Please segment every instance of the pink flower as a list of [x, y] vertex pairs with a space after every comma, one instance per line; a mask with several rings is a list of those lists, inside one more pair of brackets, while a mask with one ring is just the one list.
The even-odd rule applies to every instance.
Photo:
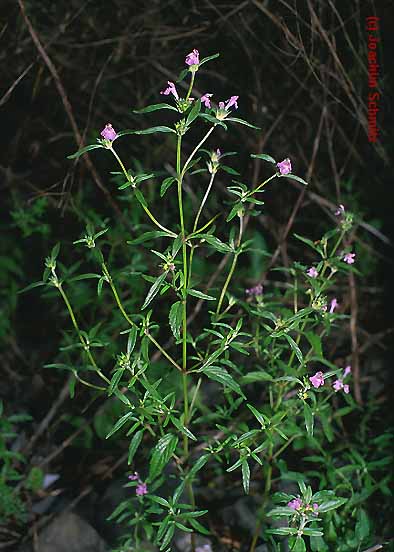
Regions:
[[308, 276], [312, 278], [316, 278], [318, 276], [318, 272], [316, 268], [314, 267], [312, 267], [307, 270], [307, 272]]
[[324, 376], [323, 372], [319, 371], [309, 378], [310, 382], [312, 383], [313, 387], [318, 388], [324, 385]]
[[185, 63], [190, 66], [199, 64], [199, 52], [197, 49], [193, 49], [193, 51], [186, 56]]
[[211, 98], [213, 94], [209, 93], [205, 93], [201, 98], [201, 103], [207, 108], [211, 108], [211, 103], [210, 98]]
[[351, 366], [349, 365], [347, 366], [346, 366], [344, 370], [343, 377], [344, 378], [351, 373]]
[[299, 510], [302, 506], [302, 500], [299, 498], [295, 498], [287, 503], [287, 506], [292, 509], [295, 510]]
[[342, 390], [343, 390], [345, 394], [349, 394], [350, 390], [350, 388], [348, 384], [343, 384], [343, 383], [342, 379], [338, 379], [334, 382], [333, 387], [336, 392]]
[[338, 379], [333, 383], [333, 388], [336, 392], [341, 390], [343, 388], [343, 384], [342, 380]]
[[334, 214], [336, 215], [334, 216], [343, 216], [345, 213], [345, 209], [343, 205], [341, 204], [340, 204]]
[[238, 101], [239, 97], [240, 96], [231, 96], [226, 102], [225, 109], [228, 110], [232, 107], [234, 106], [235, 109], [238, 109], [237, 99]]
[[277, 166], [281, 175], [286, 175], [292, 172], [292, 168], [291, 162], [289, 158], [287, 158], [281, 162], [277, 163]]
[[313, 503], [313, 506], [312, 504], [314, 512], [317, 512], [318, 510], [318, 505], [317, 503]]
[[128, 479], [133, 480], [131, 481], [138, 480], [139, 480], [139, 474], [136, 472], [134, 472], [134, 474], [128, 476]]
[[136, 488], [136, 495], [138, 496], [142, 496], [148, 493], [147, 484], [140, 481]]
[[174, 83], [170, 81], [167, 81], [168, 87], [159, 93], [163, 95], [168, 95], [172, 94], [176, 99], [179, 99], [179, 97]]
[[356, 254], [354, 253], [348, 253], [344, 255], [343, 260], [345, 262], [350, 265], [354, 263], [355, 262], [355, 258]]
[[216, 154], [219, 159], [221, 156], [221, 150], [218, 148], [217, 147]]
[[118, 135], [109, 122], [100, 133], [103, 138], [108, 141], [113, 142], [118, 136]]
[[257, 285], [251, 288], [245, 290], [246, 295], [253, 296], [261, 296], [263, 293], [263, 286], [260, 284]]
[[336, 298], [331, 299], [330, 308], [329, 312], [332, 313], [334, 312], [339, 303], [338, 302]]

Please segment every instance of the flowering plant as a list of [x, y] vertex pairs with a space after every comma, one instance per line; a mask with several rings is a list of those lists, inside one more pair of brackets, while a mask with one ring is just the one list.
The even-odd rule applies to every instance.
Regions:
[[[185, 67], [176, 83], [169, 81], [161, 92], [170, 102], [149, 105], [135, 113], [172, 112], [173, 124], [121, 131], [106, 123], [99, 139], [69, 157], [74, 159], [93, 149], [107, 149], [120, 169], [114, 173], [120, 191], [131, 195], [143, 211], [152, 227], [129, 241], [135, 256], [148, 245], [151, 264], [149, 273], [140, 275], [150, 286], [141, 302], [136, 288], [133, 301], [127, 299], [125, 276], [113, 274], [106, 254], [105, 229], [97, 230], [89, 222], [85, 235], [74, 243], [86, 246], [97, 272], [73, 276], [58, 262], [59, 246], [55, 246], [45, 263], [44, 279], [36, 284], [57, 289], [69, 313], [76, 338], [69, 348], [83, 356], [62, 365], [73, 374], [72, 393], [77, 382], [120, 404], [121, 413], [105, 437], [121, 434], [129, 440], [128, 464], [133, 467], [129, 478], [130, 498], [120, 504], [110, 518], [125, 522], [134, 530], [126, 535], [122, 546], [141, 551], [144, 541], [154, 541], [162, 551], [172, 550], [171, 543], [178, 530], [190, 533], [192, 552], [196, 552], [196, 533], [209, 534], [206, 521], [210, 508], [199, 507], [198, 482], [209, 486], [212, 472], [219, 470], [229, 486], [238, 486], [232, 472], [238, 473], [244, 492], [260, 497], [260, 510], [249, 549], [253, 552], [261, 538], [277, 551], [277, 539], [287, 538], [292, 551], [328, 550], [327, 527], [340, 526], [335, 511], [355, 507], [349, 490], [339, 486], [337, 495], [326, 478], [320, 478], [306, 468], [302, 474], [287, 468], [292, 452], [332, 446], [341, 431], [342, 417], [357, 407], [352, 395], [351, 369], [324, 357], [323, 344], [334, 326], [346, 317], [331, 289], [336, 276], [354, 270], [355, 254], [348, 251], [353, 217], [342, 204], [336, 213], [337, 223], [318, 241], [295, 235], [313, 253], [313, 266], [299, 262], [284, 270], [289, 285], [283, 294], [262, 279], [244, 290], [234, 284], [239, 266], [253, 248], [253, 240], [247, 239], [247, 227], [264, 206], [261, 195], [269, 183], [282, 185], [282, 177], [306, 185], [305, 181], [294, 173], [290, 157], [279, 162], [267, 153], [254, 153], [252, 158], [266, 162], [271, 170], [264, 181], [253, 187], [238, 179], [238, 172], [226, 162], [235, 152], [224, 152], [220, 133], [237, 124], [260, 130], [243, 119], [232, 116], [243, 104], [238, 94], [216, 104], [214, 93], [206, 92], [199, 98], [192, 97], [197, 71], [218, 55], [201, 58], [196, 48], [186, 56]], [[145, 188], [147, 181], [157, 179], [158, 173], [129, 169], [118, 152], [124, 136], [169, 134], [174, 147], [175, 159], [161, 183], [159, 197], [178, 208], [178, 220], [165, 221], [154, 211]], [[104, 355], [109, 345], [99, 338], [99, 326], [84, 331], [72, 307], [66, 287], [77, 279], [96, 280], [98, 297], [107, 289], [122, 318], [121, 325], [110, 331], [118, 349], [114, 361]], [[219, 177], [227, 184], [226, 192], [232, 200], [213, 214], [207, 208]], [[199, 268], [206, 255], [222, 258], [216, 278], [208, 280]], [[205, 187], [193, 211], [184, 185], [200, 180]], [[196, 144], [185, 151], [185, 136], [193, 126], [201, 134]], [[292, 492], [286, 481], [297, 482], [301, 496]]]

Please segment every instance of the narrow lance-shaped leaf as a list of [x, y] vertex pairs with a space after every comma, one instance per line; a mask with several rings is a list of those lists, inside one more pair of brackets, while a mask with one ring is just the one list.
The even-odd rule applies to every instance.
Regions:
[[250, 476], [250, 469], [248, 463], [246, 459], [244, 459], [242, 463], [242, 472], [243, 484], [244, 490], [246, 494], [249, 494]]
[[156, 126], [154, 127], [153, 127], [141, 130], [127, 130], [121, 131], [117, 134], [120, 136], [131, 134], [143, 135], [147, 134], [162, 133], [175, 133], [175, 130], [169, 127], [165, 126]]
[[161, 286], [165, 280], [167, 275], [167, 271], [166, 271], [158, 277], [154, 283], [151, 287], [141, 308], [141, 310], [145, 309], [150, 303], [154, 298], [160, 290]]
[[67, 159], [73, 159], [77, 158], [91, 150], [96, 149], [105, 149], [103, 145], [99, 144], [94, 144], [86, 146], [79, 150], [75, 153], [71, 155], [67, 156]]
[[253, 158], [262, 159], [269, 162], [273, 164], [277, 164], [276, 163], [275, 159], [271, 156], [267, 154], [251, 154], [252, 159]]
[[182, 314], [183, 310], [181, 301], [176, 301], [171, 307], [169, 314], [169, 321], [172, 332], [174, 336], [177, 340], [180, 339], [180, 329], [182, 322]]
[[251, 128], [258, 130], [260, 130], [260, 127], [258, 127], [242, 119], [233, 117], [226, 117], [225, 121], [229, 121], [244, 125]]
[[159, 110], [167, 109], [168, 110], [178, 111], [177, 108], [169, 104], [165, 103], [160, 103], [158, 104], [153, 104], [137, 110], [133, 110], [133, 113], [140, 114], [142, 114], [152, 112]]
[[134, 435], [131, 441], [129, 446], [128, 463], [129, 464], [131, 463], [135, 455], [142, 440], [144, 432], [143, 430], [138, 430]]

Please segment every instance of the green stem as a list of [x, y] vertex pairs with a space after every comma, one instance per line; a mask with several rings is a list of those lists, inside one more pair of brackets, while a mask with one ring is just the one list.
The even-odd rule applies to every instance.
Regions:
[[65, 292], [60, 282], [57, 287], [58, 287], [60, 293], [65, 303], [73, 324], [83, 348], [87, 355], [91, 363], [95, 369], [97, 374], [108, 384], [110, 384], [110, 380], [103, 374], [97, 365], [92, 355], [88, 344], [82, 335], [73, 310], [71, 305]]
[[[155, 225], [162, 230], [166, 232], [173, 237], [177, 237], [175, 233], [163, 226], [154, 216], [146, 205], [140, 202], [140, 204], [148, 216]], [[131, 177], [127, 171], [122, 161], [116, 151], [111, 146], [110, 150], [114, 156], [117, 160], [128, 182], [132, 182]]]
[[[222, 304], [228, 287], [234, 272], [239, 254], [239, 252], [236, 252], [228, 275], [224, 284], [218, 303], [216, 311], [216, 315], [219, 315]], [[240, 224], [239, 235], [237, 243], [237, 247], [240, 247], [243, 231], [243, 218], [244, 217], [240, 216]]]
[[[106, 262], [102, 262], [102, 268], [104, 273], [113, 293], [116, 302], [120, 311], [130, 326], [139, 327], [131, 319], [127, 314], [120, 299], [119, 295], [115, 286], [112, 278], [105, 263]], [[162, 347], [149, 332], [144, 333], [148, 338], [157, 348], [163, 355], [168, 360], [180, 371], [182, 371], [182, 368], [176, 362]]]
[[272, 463], [273, 459], [272, 455], [273, 451], [273, 445], [271, 441], [269, 445], [268, 456], [269, 461], [267, 469], [267, 474], [266, 478], [263, 498], [261, 506], [261, 513], [260, 520], [258, 521], [249, 551], [250, 552], [254, 552], [256, 547], [257, 542], [266, 516], [264, 511], [266, 504], [267, 504], [272, 482]]
[[253, 190], [249, 192], [248, 193], [246, 197], [249, 197], [257, 192], [262, 188], [269, 182], [273, 179], [278, 176], [276, 173], [270, 177], [263, 182], [259, 185]]

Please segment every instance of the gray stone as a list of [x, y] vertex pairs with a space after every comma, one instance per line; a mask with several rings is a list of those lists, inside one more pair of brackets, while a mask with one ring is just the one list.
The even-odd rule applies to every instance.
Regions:
[[74, 513], [64, 513], [58, 517], [41, 532], [38, 537], [38, 544], [37, 549], [41, 552], [107, 552], [106, 544], [96, 531], [85, 521]]

